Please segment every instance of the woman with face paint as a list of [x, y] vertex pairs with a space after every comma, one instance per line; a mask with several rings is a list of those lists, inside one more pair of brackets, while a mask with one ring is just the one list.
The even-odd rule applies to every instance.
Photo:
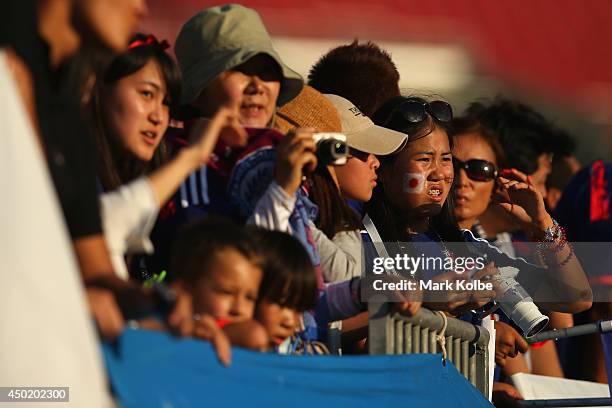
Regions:
[[[571, 248], [558, 234], [559, 229], [545, 209], [542, 197], [533, 187], [519, 180], [500, 177], [501, 193], [501, 205], [521, 218], [529, 230], [533, 240], [543, 242], [553, 241], [560, 250], [554, 252], [549, 245], [542, 245], [542, 253], [546, 266], [541, 267], [501, 254], [484, 240], [477, 240], [469, 230], [461, 230], [455, 219], [453, 190], [455, 173], [453, 168], [452, 143], [445, 128], [452, 118], [452, 110], [448, 104], [441, 101], [427, 102], [420, 98], [397, 97], [390, 100], [379, 109], [374, 116], [375, 123], [409, 134], [409, 140], [405, 148], [397, 154], [381, 162], [379, 171], [380, 183], [369, 206], [368, 212], [385, 242], [397, 243], [402, 248], [401, 241], [413, 243], [407, 247], [409, 251], [419, 247], [414, 244], [422, 241], [428, 249], [435, 248], [431, 243], [438, 243], [438, 254], [446, 258], [454, 252], [473, 251], [488, 257], [488, 262], [494, 262], [496, 266], [513, 266], [522, 271], [529, 269], [529, 273], [519, 274], [517, 279], [529, 293], [538, 294], [551, 302], [546, 305], [549, 309], [561, 311], [577, 311], [590, 307], [592, 294], [584, 273]], [[450, 301], [440, 306], [453, 309], [460, 305], [476, 300], [476, 305], [483, 304], [492, 293], [462, 294], [457, 302]], [[489, 267], [478, 271], [474, 277], [484, 278], [496, 272]], [[450, 252], [445, 243], [467, 242], [475, 245], [454, 247]], [[537, 281], [528, 278], [538, 277]]]

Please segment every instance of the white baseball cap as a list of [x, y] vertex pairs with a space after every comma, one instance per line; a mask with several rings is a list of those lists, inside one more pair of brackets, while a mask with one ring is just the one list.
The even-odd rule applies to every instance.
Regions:
[[347, 142], [350, 147], [367, 153], [371, 153], [377, 155], [387, 155], [398, 151], [404, 147], [408, 139], [408, 135], [376, 125], [351, 102], [344, 98], [337, 95], [329, 94], [323, 94], [329, 100], [330, 100], [337, 110], [341, 120], [342, 131], [347, 137]]

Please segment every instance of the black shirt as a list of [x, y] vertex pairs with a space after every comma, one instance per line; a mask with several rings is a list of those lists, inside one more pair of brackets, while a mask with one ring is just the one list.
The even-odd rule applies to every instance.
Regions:
[[22, 9], [32, 5], [31, 0], [24, 0], [20, 7], [16, 7], [11, 11], [18, 12], [21, 24], [12, 20], [14, 29], [11, 33], [7, 30], [1, 32], [0, 44], [11, 46], [24, 61], [30, 70], [33, 79], [37, 113], [41, 136], [45, 149], [49, 168], [70, 234], [73, 239], [102, 233], [96, 178], [97, 153], [93, 137], [81, 117], [78, 94], [71, 85], [68, 76], [70, 61], [57, 69], [50, 68], [49, 47], [37, 33], [36, 20], [31, 13], [24, 14]]

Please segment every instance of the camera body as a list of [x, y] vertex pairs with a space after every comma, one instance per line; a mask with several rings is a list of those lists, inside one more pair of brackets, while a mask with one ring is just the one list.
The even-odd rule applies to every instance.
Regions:
[[313, 135], [316, 145], [316, 154], [319, 165], [331, 165], [338, 166], [346, 164], [348, 158], [349, 148], [347, 142], [347, 138], [345, 134], [334, 132], [326, 132], [324, 133], [314, 133]]

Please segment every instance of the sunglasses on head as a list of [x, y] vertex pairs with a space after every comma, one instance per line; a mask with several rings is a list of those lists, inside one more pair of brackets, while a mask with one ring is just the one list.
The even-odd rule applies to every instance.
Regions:
[[469, 178], [476, 181], [491, 181], [497, 177], [497, 170], [496, 165], [486, 160], [474, 159], [463, 161], [453, 157], [453, 165], [456, 173], [458, 173], [460, 169], [464, 169]]
[[453, 117], [452, 108], [447, 102], [437, 100], [437, 101], [428, 102], [412, 99], [408, 99], [400, 104], [394, 109], [390, 118], [399, 113], [403, 119], [411, 124], [416, 124], [426, 120], [428, 115], [429, 115], [435, 120], [442, 123], [446, 123], [451, 121]]

